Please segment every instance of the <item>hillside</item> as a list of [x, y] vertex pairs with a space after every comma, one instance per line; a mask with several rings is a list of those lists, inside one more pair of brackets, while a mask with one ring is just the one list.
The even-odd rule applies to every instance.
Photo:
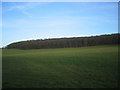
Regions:
[[6, 46], [7, 49], [16, 49], [14, 48], [21, 49], [40, 49], [55, 48], [65, 48], [78, 47], [89, 46], [104, 45], [119, 44], [120, 42], [118, 41], [119, 39], [120, 34], [118, 33], [116, 34], [110, 34], [97, 36], [85, 37], [81, 37], [65, 38], [61, 38], [45, 39], [30, 40], [18, 42], [12, 43]]

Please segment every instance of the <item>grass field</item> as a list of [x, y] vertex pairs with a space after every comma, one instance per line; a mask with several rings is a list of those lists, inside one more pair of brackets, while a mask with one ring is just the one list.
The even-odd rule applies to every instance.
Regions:
[[119, 86], [117, 86], [118, 74], [118, 46], [116, 45], [109, 45], [107, 46], [95, 46], [76, 48], [69, 48], [49, 49], [29, 50], [24, 50], [8, 49], [10, 50], [4, 49], [3, 52], [3, 58], [2, 63], [3, 67], [3, 88], [115, 88]]

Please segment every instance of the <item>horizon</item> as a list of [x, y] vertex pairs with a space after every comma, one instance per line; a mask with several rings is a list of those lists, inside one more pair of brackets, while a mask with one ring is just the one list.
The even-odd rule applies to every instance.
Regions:
[[21, 41], [37, 39], [55, 38], [70, 37], [77, 37], [92, 36], [105, 34], [118, 33], [118, 23], [117, 25], [118, 19], [118, 3], [116, 2], [36, 2], [38, 3], [30, 2], [3, 2], [2, 4], [3, 30], [3, 42], [2, 47], [4, 47], [9, 44], [13, 42], [17, 42]]
[[[68, 39], [75, 38], [79, 38], [84, 37], [82, 38], [87, 37], [93, 37], [100, 36], [109, 35], [120, 34], [120, 33], [112, 33], [110, 34], [104, 34], [91, 36], [87, 36], [75, 37], [66, 37], [54, 38], [50, 38], [38, 39], [40, 38], [36, 39], [33, 39], [21, 41], [18, 41], [7, 44], [9, 45], [15, 43], [27, 41], [31, 41], [34, 40], [32, 41], [37, 40], [46, 40], [59, 39]], [[7, 45], [3, 47], [0, 48], [3, 48], [7, 46]]]

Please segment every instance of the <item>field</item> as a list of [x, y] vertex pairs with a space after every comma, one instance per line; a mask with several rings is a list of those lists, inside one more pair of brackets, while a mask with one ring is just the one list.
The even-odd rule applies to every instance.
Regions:
[[116, 45], [109, 45], [105, 46], [93, 46], [77, 48], [69, 48], [49, 49], [28, 50], [7, 49], [4, 49], [3, 52], [2, 68], [3, 72], [3, 88], [116, 88], [118, 83], [118, 46]]

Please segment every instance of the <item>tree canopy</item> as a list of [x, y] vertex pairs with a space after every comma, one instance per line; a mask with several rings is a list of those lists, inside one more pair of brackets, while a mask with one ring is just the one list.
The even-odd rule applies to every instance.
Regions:
[[96, 36], [84, 37], [80, 37], [64, 38], [57, 38], [47, 39], [43, 39], [31, 40], [23, 41], [12, 43], [6, 46], [5, 48], [10, 49], [40, 49], [55, 48], [64, 48], [79, 47], [88, 46], [103, 45], [116, 44], [120, 44], [119, 37], [120, 39], [120, 34], [118, 33], [116, 34], [108, 34]]

